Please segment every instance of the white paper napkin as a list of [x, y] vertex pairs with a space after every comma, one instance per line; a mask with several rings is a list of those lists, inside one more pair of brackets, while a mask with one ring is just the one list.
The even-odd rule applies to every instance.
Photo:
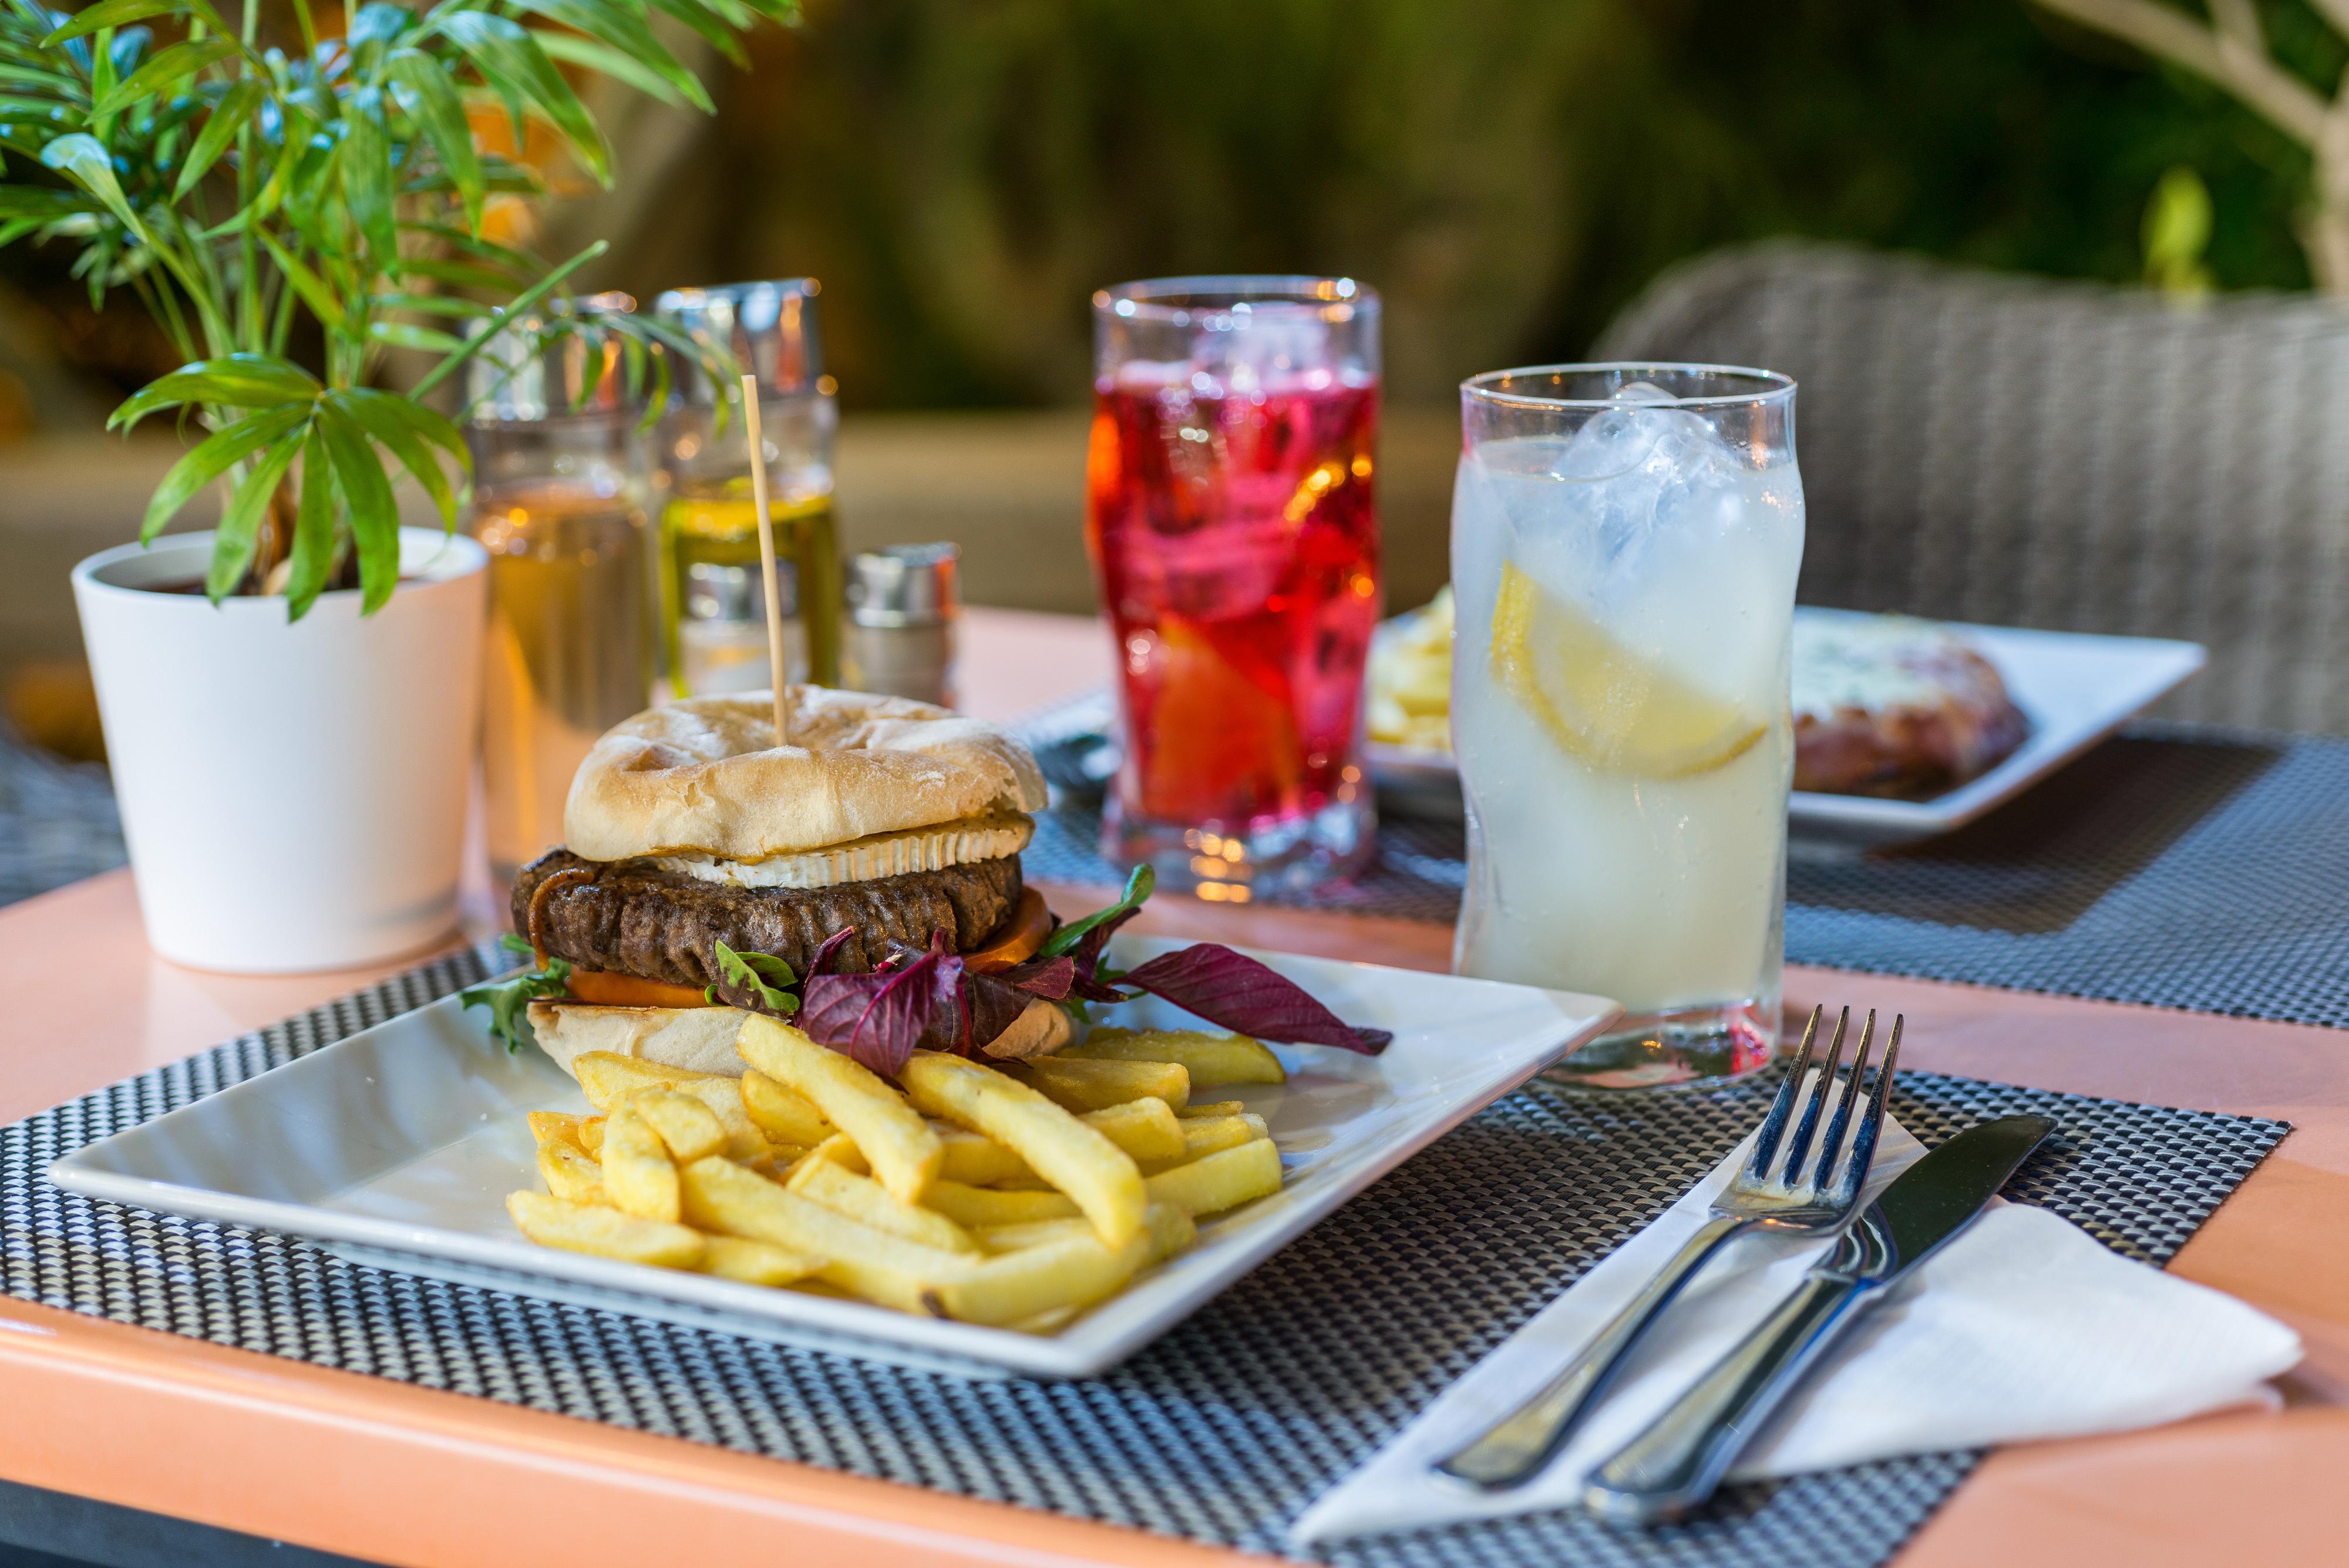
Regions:
[[[1732, 1472], [1734, 1477], [1785, 1476], [1883, 1458], [2143, 1428], [2229, 1407], [2277, 1402], [2266, 1381], [2295, 1366], [2302, 1353], [2295, 1332], [2226, 1295], [2116, 1256], [2073, 1224], [2043, 1209], [1997, 1203], [1860, 1321]], [[1693, 1191], [1590, 1272], [1450, 1389], [1363, 1467], [1308, 1509], [1290, 1532], [1299, 1543], [1572, 1506], [1587, 1474], [1638, 1432], [1790, 1292], [1831, 1241], [1750, 1234], [1716, 1254], [1651, 1333], [1574, 1439], [1540, 1477], [1513, 1490], [1486, 1494], [1433, 1470], [1431, 1464], [1488, 1428], [1567, 1363], [1699, 1228], [1746, 1152], [1744, 1144]], [[1868, 1197], [1922, 1155], [1922, 1146], [1888, 1117]]]

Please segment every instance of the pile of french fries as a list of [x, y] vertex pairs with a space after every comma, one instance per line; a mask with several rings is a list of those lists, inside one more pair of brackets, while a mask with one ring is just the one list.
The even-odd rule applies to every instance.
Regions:
[[518, 1228], [541, 1245], [761, 1284], [848, 1295], [902, 1311], [1034, 1333], [1051, 1333], [1195, 1240], [1195, 1222], [1278, 1190], [1282, 1164], [1264, 1122], [1237, 1101], [1193, 1102], [1193, 1085], [1280, 1085], [1285, 1070], [1262, 1043], [1232, 1034], [1095, 1028], [1083, 1044], [1025, 1063], [990, 1065], [948, 1054], [918, 1052], [894, 1083], [778, 1020], [745, 1012], [737, 1046], [748, 1070], [738, 1079], [600, 1052], [576, 1056], [571, 1066], [597, 1116], [531, 1113], [544, 1191], [515, 1191], [507, 1205]]

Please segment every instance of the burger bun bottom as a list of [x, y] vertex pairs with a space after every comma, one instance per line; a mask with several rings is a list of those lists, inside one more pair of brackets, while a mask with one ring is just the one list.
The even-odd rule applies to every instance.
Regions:
[[[642, 1059], [663, 1065], [727, 1076], [740, 1076], [746, 1066], [735, 1049], [742, 1013], [729, 1007], [665, 1008], [536, 1001], [528, 1009], [528, 1018], [540, 1048], [574, 1077], [573, 1059], [586, 1052], [601, 1052]], [[1068, 1044], [1074, 1033], [1068, 1012], [1048, 1000], [1037, 998], [984, 1052], [999, 1059], [1018, 1059], [1050, 1054]]]

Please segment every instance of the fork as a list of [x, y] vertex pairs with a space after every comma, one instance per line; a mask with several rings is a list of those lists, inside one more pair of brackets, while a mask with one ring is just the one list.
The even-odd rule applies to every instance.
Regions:
[[[1439, 1470], [1487, 1490], [1504, 1490], [1525, 1481], [1544, 1468], [1603, 1394], [1636, 1344], [1714, 1252], [1735, 1237], [1756, 1228], [1814, 1233], [1834, 1230], [1850, 1215], [1874, 1156], [1905, 1020], [1896, 1014], [1880, 1071], [1855, 1129], [1850, 1127], [1876, 1033], [1876, 1012], [1870, 1009], [1855, 1059], [1813, 1163], [1809, 1158], [1822, 1116], [1835, 1088], [1851, 1010], [1841, 1009], [1824, 1064], [1807, 1096], [1804, 1095], [1824, 1007], [1814, 1007], [1798, 1052], [1759, 1130], [1753, 1150], [1732, 1182], [1712, 1205], [1710, 1217], [1675, 1258], [1622, 1309], [1563, 1371], [1495, 1427], [1435, 1465]], [[1847, 1158], [1837, 1163], [1849, 1130]]]

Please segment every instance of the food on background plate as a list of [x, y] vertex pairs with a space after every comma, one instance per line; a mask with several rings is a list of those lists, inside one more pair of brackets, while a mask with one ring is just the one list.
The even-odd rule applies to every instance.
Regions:
[[[1795, 742], [1795, 789], [1810, 792], [1914, 797], [1930, 796], [1981, 775], [2013, 753], [2029, 735], [2029, 721], [2013, 703], [1995, 666], [1948, 627], [1901, 616], [1798, 617], [1793, 626], [1792, 685]], [[1383, 628], [1370, 665], [1369, 733], [1380, 742], [1425, 751], [1449, 752], [1453, 618], [1449, 587], [1428, 605]]]
[[1802, 791], [1914, 797], [1937, 794], [1978, 776], [2009, 756], [2029, 734], [2029, 722], [2011, 699], [1996, 668], [1948, 628], [1905, 617], [1798, 618], [1793, 645], [1793, 684], [1796, 750], [1795, 787]]
[[1427, 605], [1382, 627], [1373, 643], [1368, 671], [1368, 733], [1372, 740], [1399, 746], [1447, 753], [1451, 750], [1450, 703], [1454, 610], [1452, 589], [1447, 586]]
[[[1350, 1025], [1273, 969], [1215, 943], [1172, 950], [1123, 971], [1109, 964], [1108, 944], [1153, 891], [1145, 867], [1110, 907], [1063, 925], [1021, 884], [1017, 853], [1042, 790], [1023, 745], [998, 730], [896, 700], [794, 688], [792, 746], [777, 746], [762, 695], [698, 700], [624, 723], [592, 752], [570, 795], [569, 845], [528, 867], [514, 892], [515, 947], [537, 960], [532, 971], [466, 992], [510, 1050], [534, 1043], [572, 1075], [600, 1115], [532, 1114], [544, 1192], [517, 1191], [508, 1206], [518, 1228], [541, 1244], [763, 1284], [846, 1293], [884, 1307], [1049, 1333], [1195, 1240], [1195, 1222], [1278, 1190], [1281, 1166], [1265, 1122], [1236, 1100], [1195, 1106], [1192, 1084], [1272, 1085], [1286, 1077], [1267, 1040], [1377, 1054], [1389, 1036]], [[1225, 1032], [1093, 1026], [1093, 1011], [1156, 994]]]

